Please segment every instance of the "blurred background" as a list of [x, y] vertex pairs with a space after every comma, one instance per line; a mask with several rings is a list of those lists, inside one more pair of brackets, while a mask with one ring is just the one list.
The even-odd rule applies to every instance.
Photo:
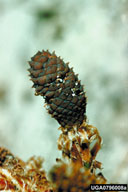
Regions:
[[58, 130], [59, 124], [47, 114], [44, 104], [43, 98], [34, 96], [34, 89], [31, 88], [32, 83], [29, 79], [27, 69], [29, 67], [27, 62], [38, 50], [47, 49], [51, 52], [55, 50], [57, 55], [63, 57], [65, 62], [70, 62], [70, 67], [74, 66], [74, 71], [79, 74], [79, 78], [85, 87], [87, 98], [88, 96], [87, 115], [90, 124], [97, 127], [103, 139], [103, 145], [101, 150], [98, 154], [97, 159], [103, 163], [103, 172], [105, 177], [111, 182], [128, 183], [128, 69], [127, 65], [128, 61], [128, 0], [67, 0], [63, 1], [57, 0], [11, 0], [0, 0], [0, 145], [8, 148], [13, 153], [26, 161], [30, 156], [35, 155], [43, 156], [45, 160], [44, 165], [45, 169], [50, 169], [55, 163], [56, 157], [61, 157], [61, 153], [57, 149], [57, 140], [60, 133]]

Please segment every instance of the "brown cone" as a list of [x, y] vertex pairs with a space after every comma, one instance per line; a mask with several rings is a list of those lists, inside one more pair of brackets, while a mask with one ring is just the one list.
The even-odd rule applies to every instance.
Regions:
[[73, 68], [69, 68], [68, 63], [64, 63], [64, 62], [61, 58], [56, 56], [54, 52], [52, 54], [47, 51], [43, 51], [41, 52], [37, 52], [37, 54], [32, 57], [30, 63], [29, 61], [30, 68], [29, 70], [31, 78], [34, 84], [33, 86], [35, 89], [36, 95], [40, 95], [44, 97], [46, 104], [47, 102], [47, 107], [48, 111], [63, 127], [68, 126], [78, 125], [82, 124], [83, 120], [85, 119], [85, 115], [84, 114], [86, 110], [86, 100], [85, 93], [83, 89], [83, 87], [78, 79], [77, 75], [75, 75], [72, 69]]

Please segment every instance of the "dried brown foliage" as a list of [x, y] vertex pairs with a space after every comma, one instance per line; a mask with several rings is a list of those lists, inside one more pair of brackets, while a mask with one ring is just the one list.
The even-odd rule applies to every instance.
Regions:
[[46, 177], [45, 171], [42, 168], [42, 159], [33, 157], [31, 158], [26, 162], [25, 162], [18, 158], [12, 155], [9, 151], [4, 148], [0, 148], [0, 163], [1, 161], [0, 168], [0, 190], [9, 191], [7, 190], [22, 192], [22, 191], [27, 192], [34, 192], [38, 191], [43, 192], [52, 192], [50, 185]]

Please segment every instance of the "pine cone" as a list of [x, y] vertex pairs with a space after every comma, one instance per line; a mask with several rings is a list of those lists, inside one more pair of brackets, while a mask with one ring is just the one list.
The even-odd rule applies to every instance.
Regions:
[[48, 111], [63, 127], [68, 126], [78, 125], [82, 124], [83, 120], [85, 119], [86, 101], [85, 93], [83, 89], [83, 87], [78, 79], [77, 75], [75, 75], [71, 67], [70, 69], [67, 62], [66, 64], [61, 58], [56, 56], [57, 55], [53, 52], [52, 54], [47, 51], [43, 51], [41, 52], [37, 52], [37, 54], [32, 57], [30, 63], [29, 61], [30, 67], [29, 71], [30, 73], [31, 79], [34, 83], [33, 87], [35, 88], [36, 95], [40, 95], [44, 97], [46, 104], [47, 102], [47, 107]]

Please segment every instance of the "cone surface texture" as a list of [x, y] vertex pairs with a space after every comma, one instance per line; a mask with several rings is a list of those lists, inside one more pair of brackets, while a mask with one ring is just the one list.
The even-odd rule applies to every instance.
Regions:
[[46, 105], [47, 110], [63, 127], [68, 126], [78, 125], [82, 124], [83, 120], [85, 119], [85, 115], [84, 114], [86, 110], [86, 100], [85, 93], [83, 89], [83, 87], [78, 79], [77, 75], [75, 75], [71, 67], [70, 69], [67, 62], [66, 64], [61, 58], [56, 56], [56, 55], [53, 51], [52, 55], [49, 51], [41, 51], [43, 52], [39, 52], [31, 58], [31, 61], [29, 61], [30, 68], [29, 70], [31, 78], [34, 84], [33, 86], [35, 89], [36, 95], [40, 95], [44, 97]]

